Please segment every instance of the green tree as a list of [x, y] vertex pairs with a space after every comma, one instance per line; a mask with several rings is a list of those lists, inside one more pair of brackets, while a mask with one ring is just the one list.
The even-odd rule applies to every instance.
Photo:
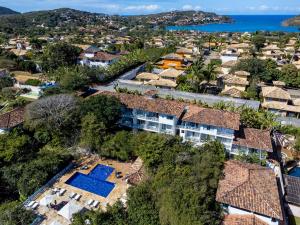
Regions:
[[264, 45], [266, 41], [266, 39], [264, 35], [262, 35], [258, 34], [258, 35], [253, 36], [251, 42], [252, 40], [252, 42], [258, 52], [263, 46], [264, 48]]
[[120, 101], [116, 98], [105, 95], [97, 95], [89, 98], [88, 98], [82, 102], [81, 107], [81, 111], [83, 116], [84, 116], [89, 113], [93, 113], [96, 117], [98, 121], [98, 123], [102, 122], [105, 126], [107, 128], [109, 128], [114, 127], [119, 119], [121, 111], [121, 105]]
[[64, 42], [58, 42], [60, 43], [52, 44], [48, 45], [45, 49], [42, 58], [42, 67], [44, 71], [50, 71], [56, 69], [61, 66], [68, 66], [75, 65], [77, 61], [79, 55], [81, 51], [80, 48], [74, 46], [66, 43]]
[[99, 122], [96, 116], [92, 113], [88, 113], [87, 115], [82, 118], [81, 129], [80, 146], [81, 146], [88, 149], [92, 151], [100, 150], [102, 143], [104, 142], [104, 138], [106, 134], [106, 130], [105, 126], [103, 122]]
[[21, 204], [20, 202], [15, 201], [13, 202], [8, 202], [1, 205], [0, 206], [0, 224], [3, 225], [27, 225], [32, 223], [35, 217], [34, 213], [30, 210], [26, 210]]
[[281, 76], [282, 77], [278, 78], [286, 83], [286, 85], [294, 87], [300, 87], [300, 74], [298, 69], [294, 65], [288, 64], [283, 66], [281, 72]]

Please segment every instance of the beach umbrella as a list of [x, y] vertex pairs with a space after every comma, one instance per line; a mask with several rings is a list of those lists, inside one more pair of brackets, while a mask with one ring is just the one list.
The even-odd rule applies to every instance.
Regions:
[[50, 225], [63, 225], [61, 223], [57, 221], [53, 221]]
[[41, 199], [39, 203], [41, 204], [39, 205], [46, 206], [53, 202], [54, 198], [54, 196], [52, 195], [49, 195], [45, 196], [45, 197]]
[[58, 213], [58, 214], [62, 216], [68, 220], [70, 221], [72, 218], [73, 214], [80, 212], [83, 208], [83, 207], [79, 205], [75, 202], [73, 201], [71, 201], [67, 203]]

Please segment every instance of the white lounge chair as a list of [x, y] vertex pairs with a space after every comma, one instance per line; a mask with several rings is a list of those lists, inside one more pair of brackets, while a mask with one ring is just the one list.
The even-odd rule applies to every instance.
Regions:
[[99, 206], [99, 201], [95, 200], [93, 204], [91, 205], [96, 208], [97, 208], [98, 204]]
[[32, 201], [26, 206], [29, 207], [31, 208], [35, 203], [35, 201]]
[[61, 189], [59, 192], [59, 196], [61, 196], [67, 191], [65, 189]]
[[77, 195], [73, 198], [77, 201], [81, 198], [81, 195], [79, 194], [75, 194]]
[[34, 211], [38, 206], [39, 204], [36, 202], [32, 205], [31, 209], [32, 208]]
[[76, 195], [76, 193], [72, 192], [69, 196], [71, 199], [75, 197]]
[[91, 206], [94, 201], [94, 200], [91, 199], [87, 201], [86, 204], [87, 206]]

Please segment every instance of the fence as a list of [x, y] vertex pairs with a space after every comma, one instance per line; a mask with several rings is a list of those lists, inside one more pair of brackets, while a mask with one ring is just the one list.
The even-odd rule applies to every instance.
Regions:
[[29, 197], [27, 199], [23, 204], [25, 206], [29, 204], [32, 201], [36, 200], [41, 194], [45, 192], [45, 190], [51, 186], [61, 177], [66, 173], [71, 170], [74, 166], [74, 163], [70, 163], [68, 166], [57, 174], [43, 186], [39, 189], [33, 194]]

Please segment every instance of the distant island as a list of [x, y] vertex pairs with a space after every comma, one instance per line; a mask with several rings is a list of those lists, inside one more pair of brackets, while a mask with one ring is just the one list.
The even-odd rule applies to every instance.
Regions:
[[296, 16], [287, 20], [285, 20], [282, 24], [285, 26], [296, 26], [300, 27], [300, 15], [299, 15], [297, 16]]

